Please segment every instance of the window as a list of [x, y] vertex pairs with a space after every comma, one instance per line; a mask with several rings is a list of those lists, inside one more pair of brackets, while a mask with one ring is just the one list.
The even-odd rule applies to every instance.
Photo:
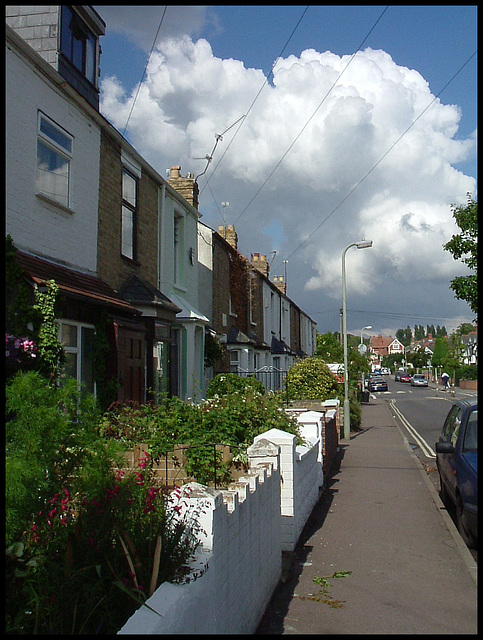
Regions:
[[238, 350], [230, 350], [230, 373], [238, 373], [239, 369], [239, 357], [240, 351]]
[[123, 168], [122, 185], [122, 228], [121, 251], [122, 255], [132, 260], [136, 260], [136, 235], [137, 213], [137, 179]]
[[65, 321], [60, 321], [59, 339], [64, 348], [65, 355], [64, 374], [77, 380], [79, 384], [83, 383], [88, 392], [95, 394], [93, 355], [94, 351], [93, 346], [95, 331], [94, 326]]
[[72, 155], [73, 137], [67, 132], [39, 111], [38, 126], [36, 187], [37, 192], [67, 207], [69, 206], [70, 166]]
[[174, 284], [183, 285], [183, 264], [182, 257], [184, 254], [184, 219], [182, 215], [175, 213], [173, 231], [173, 248]]
[[96, 84], [96, 39], [94, 35], [77, 13], [67, 6], [62, 6], [61, 31], [60, 47], [62, 53], [82, 74], [88, 81], [94, 85]]

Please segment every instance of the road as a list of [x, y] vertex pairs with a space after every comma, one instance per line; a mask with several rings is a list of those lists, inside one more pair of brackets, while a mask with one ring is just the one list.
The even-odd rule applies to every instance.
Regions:
[[[436, 489], [439, 493], [439, 478], [435, 458], [435, 444], [438, 440], [447, 414], [452, 404], [453, 400], [474, 395], [474, 392], [464, 391], [458, 389], [448, 392], [432, 387], [413, 387], [407, 383], [396, 382], [393, 377], [387, 376], [388, 392], [371, 392], [371, 400], [381, 400], [388, 403], [393, 415], [403, 429], [410, 445], [422, 464]], [[477, 550], [470, 550], [473, 556], [477, 561]], [[454, 520], [454, 512], [452, 516]]]

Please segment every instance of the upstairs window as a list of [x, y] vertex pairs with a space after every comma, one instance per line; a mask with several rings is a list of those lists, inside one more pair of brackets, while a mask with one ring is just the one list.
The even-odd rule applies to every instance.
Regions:
[[68, 6], [62, 6], [61, 29], [61, 37], [60, 46], [62, 54], [73, 64], [86, 79], [94, 85], [96, 84], [96, 39], [94, 35], [77, 13]]
[[37, 156], [36, 187], [37, 192], [59, 203], [65, 207], [69, 207], [70, 168], [72, 153], [73, 138], [70, 134], [39, 111], [38, 127]]
[[122, 255], [132, 260], [136, 260], [136, 236], [137, 214], [137, 179], [131, 174], [127, 170], [123, 169], [122, 182], [122, 228], [121, 251]]

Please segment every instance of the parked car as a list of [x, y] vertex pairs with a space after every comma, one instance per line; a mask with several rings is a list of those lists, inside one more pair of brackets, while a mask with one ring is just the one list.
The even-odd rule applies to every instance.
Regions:
[[375, 376], [370, 379], [369, 384], [369, 390], [372, 391], [387, 391], [388, 389], [387, 383], [385, 379], [380, 376]]
[[466, 544], [470, 547], [476, 547], [477, 543], [477, 397], [469, 399], [455, 401], [447, 415], [439, 441], [435, 443], [436, 459], [440, 482], [440, 496], [446, 506], [454, 505], [456, 509], [456, 520], [459, 531]]
[[400, 381], [400, 377], [401, 375], [407, 373], [403, 370], [397, 370], [395, 374], [395, 381]]
[[408, 373], [406, 372], [402, 372], [399, 378], [400, 383], [401, 382], [410, 383], [411, 381], [412, 376]]
[[423, 374], [414, 374], [411, 379], [411, 386], [423, 386], [427, 387], [428, 385], [428, 381], [425, 375]]
[[382, 375], [390, 375], [390, 369], [386, 367], [383, 367], [381, 370]]

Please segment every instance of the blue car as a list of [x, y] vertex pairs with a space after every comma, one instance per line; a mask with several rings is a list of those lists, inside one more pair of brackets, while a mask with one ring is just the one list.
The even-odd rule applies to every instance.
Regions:
[[435, 444], [436, 458], [440, 481], [440, 497], [447, 507], [450, 503], [456, 507], [456, 520], [459, 532], [467, 545], [472, 548], [476, 548], [477, 542], [477, 397], [466, 400], [459, 400], [454, 402], [446, 418], [439, 441]]

